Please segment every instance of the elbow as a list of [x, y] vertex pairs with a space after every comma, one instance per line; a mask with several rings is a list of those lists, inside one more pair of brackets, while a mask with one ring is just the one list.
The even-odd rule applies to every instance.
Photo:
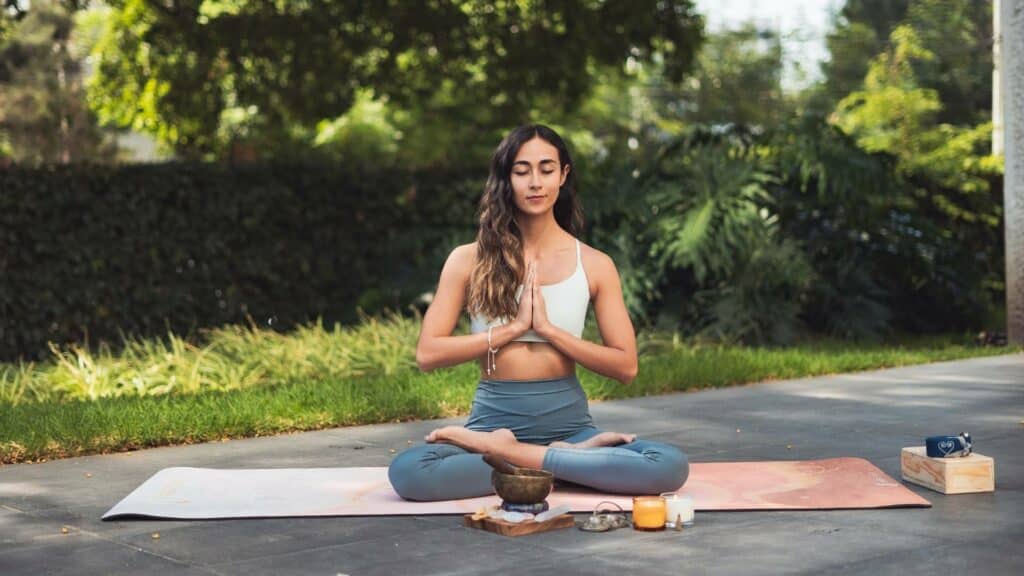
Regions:
[[424, 372], [432, 370], [434, 367], [433, 361], [420, 346], [418, 347], [416, 353], [416, 363], [419, 369]]
[[636, 377], [638, 373], [638, 365], [634, 362], [624, 373], [619, 379], [622, 384], [627, 385], [633, 382]]

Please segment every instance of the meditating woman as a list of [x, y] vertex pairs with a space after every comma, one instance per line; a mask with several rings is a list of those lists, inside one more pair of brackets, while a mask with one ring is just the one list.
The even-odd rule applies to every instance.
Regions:
[[[423, 501], [466, 498], [491, 494], [490, 468], [481, 455], [491, 454], [519, 466], [551, 471], [557, 479], [621, 494], [655, 494], [680, 488], [688, 476], [688, 459], [678, 448], [664, 443], [636, 439], [634, 434], [601, 431], [592, 421], [585, 394], [575, 374], [575, 364], [628, 385], [638, 372], [635, 333], [624, 304], [619, 276], [612, 260], [604, 253], [578, 242], [583, 220], [568, 150], [560, 136], [543, 124], [515, 128], [496, 148], [479, 208], [479, 228], [475, 242], [454, 248], [443, 267], [436, 293], [424, 317], [415, 357], [421, 369], [429, 370], [479, 359], [481, 375], [466, 426], [448, 426], [431, 431], [423, 443], [399, 454], [390, 465], [389, 478], [395, 491], [406, 499]], [[581, 338], [589, 301], [593, 300], [602, 345]], [[451, 335], [465, 306], [471, 317], [471, 335]]]

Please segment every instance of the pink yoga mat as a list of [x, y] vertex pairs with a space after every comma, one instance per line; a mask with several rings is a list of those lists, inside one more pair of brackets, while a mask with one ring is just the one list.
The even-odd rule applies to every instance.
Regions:
[[[496, 496], [439, 502], [413, 502], [402, 500], [391, 488], [385, 468], [217, 469], [175, 467], [159, 471], [103, 515], [103, 520], [134, 516], [177, 519], [241, 518], [246, 517], [417, 515], [471, 513], [485, 506], [501, 502]], [[691, 463], [689, 479], [679, 493], [692, 495], [697, 510], [774, 510], [930, 507], [930, 503], [862, 458], [836, 458], [827, 460], [713, 463]], [[559, 488], [547, 498], [552, 507], [567, 503], [577, 512], [591, 511], [600, 501], [612, 501], [630, 511], [631, 497]]]

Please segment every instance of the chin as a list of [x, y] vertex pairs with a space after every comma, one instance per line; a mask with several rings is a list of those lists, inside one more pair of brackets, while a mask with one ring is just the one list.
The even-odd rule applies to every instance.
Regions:
[[520, 211], [524, 213], [530, 215], [540, 215], [552, 211], [552, 207], [538, 207], [534, 208], [527, 208]]

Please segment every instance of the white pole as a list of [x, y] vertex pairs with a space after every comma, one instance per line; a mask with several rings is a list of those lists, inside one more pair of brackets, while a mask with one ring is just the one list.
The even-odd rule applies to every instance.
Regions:
[[1000, 13], [1001, 30], [1000, 65], [1003, 114], [1004, 156], [1005, 160], [1004, 185], [1006, 267], [1007, 328], [1009, 343], [1024, 344], [1024, 0], [1001, 0]]

